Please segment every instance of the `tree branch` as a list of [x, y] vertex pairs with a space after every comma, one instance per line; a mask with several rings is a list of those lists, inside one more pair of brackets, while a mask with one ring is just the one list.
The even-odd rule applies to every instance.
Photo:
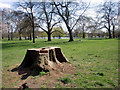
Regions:
[[51, 30], [52, 30], [55, 25], [61, 22], [59, 21], [57, 22], [52, 25]]
[[76, 21], [72, 28], [71, 29], [72, 31], [73, 29], [76, 25], [80, 19], [80, 18], [88, 8], [90, 4], [90, 1], [88, 5], [79, 17]]
[[34, 27], [39, 27], [44, 31], [47, 33], [49, 32], [47, 31], [39, 25], [37, 25]]
[[108, 30], [109, 29], [105, 24], [104, 27]]

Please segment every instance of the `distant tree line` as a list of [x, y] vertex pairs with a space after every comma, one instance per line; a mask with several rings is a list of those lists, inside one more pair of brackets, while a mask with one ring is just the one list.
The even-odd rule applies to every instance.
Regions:
[[[59, 37], [69, 36], [69, 41], [74, 41], [73, 37], [80, 37], [84, 38], [89, 37], [101, 37], [116, 38], [120, 36], [120, 32], [119, 32], [117, 24], [118, 24], [117, 15], [118, 14], [117, 7], [116, 3], [109, 1], [110, 2], [105, 1], [103, 5], [99, 6], [99, 10], [95, 12], [97, 12], [99, 14], [95, 19], [84, 15], [84, 14], [89, 8], [90, 3], [86, 3], [82, 1], [78, 2], [52, 2], [54, 1], [48, 2], [33, 2], [30, 0], [26, 2], [16, 2], [14, 3], [14, 7], [17, 8], [16, 10], [6, 9], [3, 10], [2, 13], [3, 20], [1, 21], [6, 24], [7, 24], [8, 28], [7, 35], [5, 32], [2, 36], [3, 38], [7, 36], [9, 41], [10, 40], [13, 40], [13, 37], [16, 37], [20, 39], [21, 41], [23, 36], [26, 40], [33, 40], [33, 43], [35, 43], [35, 38], [40, 37], [48, 37], [48, 41], [51, 41], [51, 37]], [[63, 23], [65, 24], [67, 30], [66, 32], [62, 26], [61, 26]], [[103, 28], [107, 29], [105, 30], [107, 31], [102, 31]]]

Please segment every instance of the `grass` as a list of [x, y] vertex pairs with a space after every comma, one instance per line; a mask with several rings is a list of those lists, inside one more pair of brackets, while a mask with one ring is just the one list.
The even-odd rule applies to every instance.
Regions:
[[41, 71], [39, 75], [42, 76], [49, 74], [49, 72], [47, 72]]
[[60, 81], [65, 84], [71, 83], [72, 81], [70, 78], [64, 77], [56, 80]]
[[[62, 50], [65, 55], [71, 64], [76, 67], [76, 71], [74, 72], [75, 78], [73, 78], [70, 76], [66, 77], [69, 78], [70, 78], [75, 85], [79, 88], [114, 88], [118, 86], [118, 40], [116, 39], [81, 39], [80, 41], [77, 39], [76, 38], [74, 42], [68, 42], [68, 39], [60, 40], [55, 39], [50, 42], [46, 42], [46, 40], [42, 39], [36, 39], [36, 43], [32, 43], [32, 41], [24, 40], [18, 41], [20, 40], [15, 39], [12, 41], [8, 41], [7, 39], [3, 39], [5, 40], [2, 40], [2, 61], [3, 73], [2, 71], [3, 79], [3, 87], [12, 87], [16, 84], [6, 84], [7, 81], [9, 76], [9, 73], [6, 73], [8, 68], [19, 63], [23, 60], [27, 49], [32, 48], [38, 48], [50, 46], [56, 46], [61, 47]], [[16, 79], [16, 83], [18, 83], [17, 81]]]

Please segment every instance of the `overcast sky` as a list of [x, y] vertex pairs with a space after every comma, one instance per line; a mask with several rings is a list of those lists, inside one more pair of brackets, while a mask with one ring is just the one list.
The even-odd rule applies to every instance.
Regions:
[[[96, 16], [96, 11], [95, 10], [96, 10], [96, 7], [97, 5], [102, 4], [104, 3], [104, 1], [106, 1], [106, 0], [83, 0], [84, 2], [89, 3], [90, 2], [90, 6], [89, 6], [90, 7], [89, 10], [88, 10], [85, 12], [85, 15], [90, 16], [94, 18]], [[24, 1], [23, 0], [12, 0], [12, 1], [11, 0], [6, 0], [5, 2], [4, 0], [0, 0], [0, 8], [11, 8], [12, 6], [11, 5], [12, 5], [12, 2]], [[119, 0], [114, 0], [114, 2], [118, 2]], [[68, 0], [60, 0], [60, 1], [68, 1]], [[72, 0], [72, 1], [80, 1], [80, 0]], [[41, 0], [34, 0], [34, 1], [41, 1]], [[113, 0], [111, 0], [112, 2]], [[56, 1], [59, 1], [59, 0]], [[107, 0], [108, 1], [108, 0]]]

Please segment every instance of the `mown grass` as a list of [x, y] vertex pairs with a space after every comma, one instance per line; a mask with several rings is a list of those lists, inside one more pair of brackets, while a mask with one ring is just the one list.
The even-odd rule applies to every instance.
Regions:
[[68, 42], [68, 39], [60, 40], [55, 39], [50, 42], [45, 41], [47, 40], [41, 39], [36, 39], [36, 43], [32, 43], [32, 41], [24, 40], [18, 41], [20, 40], [15, 39], [12, 41], [8, 41], [7, 39], [3, 39], [5, 40], [2, 40], [2, 58], [3, 76], [3, 87], [6, 87], [7, 85], [5, 83], [9, 75], [6, 75], [5, 71], [6, 71], [8, 67], [16, 64], [22, 62], [23, 59], [25, 55], [27, 49], [32, 48], [38, 48], [50, 46], [56, 46], [61, 47], [62, 50], [65, 55], [71, 64], [76, 67], [75, 76], [67, 76], [73, 81], [71, 82], [77, 86], [75, 87], [82, 88], [108, 88], [117, 87], [118, 85], [118, 40], [116, 39], [80, 39], [82, 40], [75, 39], [75, 41], [73, 42]]

